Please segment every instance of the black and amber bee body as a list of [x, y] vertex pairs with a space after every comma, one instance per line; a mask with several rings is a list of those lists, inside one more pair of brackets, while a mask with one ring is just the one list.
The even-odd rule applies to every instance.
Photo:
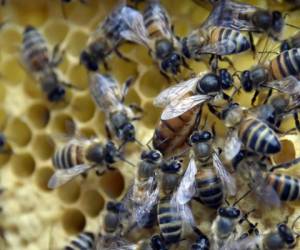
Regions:
[[268, 155], [278, 153], [281, 149], [281, 145], [277, 135], [275, 133], [269, 126], [261, 121], [250, 116], [249, 118], [244, 118], [239, 127], [238, 135], [243, 144], [248, 148], [255, 152], [259, 153], [263, 155]]
[[171, 202], [171, 197], [168, 195], [165, 196], [159, 199], [158, 206], [157, 205], [158, 222], [161, 234], [163, 236], [164, 240], [167, 244], [169, 243], [173, 243], [173, 244], [180, 241], [181, 240], [182, 228], [182, 220], [180, 214], [174, 204], [173, 206]]
[[288, 175], [275, 173], [265, 173], [266, 183], [271, 186], [272, 186], [274, 190], [278, 193], [280, 200], [285, 201], [293, 201], [300, 200], [300, 180], [297, 178]]
[[292, 48], [294, 49], [287, 50], [281, 53], [273, 59], [270, 62], [269, 67], [269, 71], [273, 80], [280, 80], [285, 78], [289, 76], [298, 76], [300, 73], [300, 48]]
[[197, 172], [196, 177], [196, 193], [195, 198], [205, 205], [212, 208], [216, 208], [220, 207], [223, 203], [224, 199], [223, 185], [221, 180], [215, 172], [213, 168], [202, 168], [200, 167]]
[[300, 32], [297, 32], [296, 34], [290, 37], [283, 41], [282, 42], [280, 48], [281, 52], [295, 48], [300, 48]]
[[183, 150], [188, 147], [187, 140], [193, 131], [196, 120], [197, 114], [200, 108], [196, 107], [191, 109], [179, 116], [169, 120], [161, 120], [155, 130], [153, 138], [153, 147], [163, 153], [163, 155], [169, 155], [173, 153], [177, 150]]

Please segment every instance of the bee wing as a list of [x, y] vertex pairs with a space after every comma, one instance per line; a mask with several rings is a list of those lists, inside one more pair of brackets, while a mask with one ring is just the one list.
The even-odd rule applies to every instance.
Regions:
[[193, 95], [195, 96], [190, 96], [186, 98], [179, 100], [175, 100], [168, 105], [163, 111], [161, 116], [161, 120], [169, 120], [171, 119], [179, 116], [196, 106], [210, 99], [211, 97], [207, 95]]
[[254, 164], [253, 163], [250, 167], [252, 168], [252, 171], [255, 171], [254, 175], [252, 178], [252, 185], [254, 189], [255, 193], [257, 197], [264, 205], [274, 207], [280, 207], [281, 203], [281, 202], [280, 198], [278, 194], [273, 188], [273, 187], [267, 184], [264, 176], [262, 172], [259, 167]]
[[140, 205], [134, 206], [134, 215], [138, 225], [142, 227], [148, 222], [148, 219], [151, 212], [153, 208], [157, 202], [159, 194], [159, 189], [154, 177], [150, 177], [144, 187], [145, 189], [144, 199], [142, 205]]
[[173, 198], [175, 201], [182, 205], [185, 204], [190, 201], [196, 192], [195, 183], [195, 178], [197, 171], [197, 169], [195, 161], [193, 157], [189, 160], [189, 164], [182, 178], [179, 186], [176, 192], [174, 193]]
[[232, 130], [234, 131], [229, 131], [225, 142], [224, 153], [226, 159], [230, 161], [231, 160], [238, 154], [241, 148], [242, 143], [239, 138], [237, 130]]
[[125, 11], [123, 14], [123, 19], [127, 26], [126, 30], [121, 31], [121, 36], [126, 40], [143, 45], [150, 49], [150, 39], [149, 41], [147, 30], [144, 24], [144, 22], [142, 14], [137, 11], [132, 11], [128, 12], [127, 10], [127, 14]]
[[116, 106], [120, 104], [119, 87], [114, 79], [111, 79], [103, 75], [96, 73], [91, 73], [90, 76], [90, 92], [94, 100], [99, 107], [104, 111], [108, 110], [110, 106]]
[[233, 0], [220, 0], [218, 1], [214, 1], [213, 5], [214, 5], [213, 9], [210, 14], [206, 20], [201, 26], [203, 28], [214, 26], [221, 26], [230, 28], [238, 30], [251, 31], [256, 31], [257, 29], [251, 20], [251, 18], [245, 18], [243, 19], [238, 17], [245, 15], [250, 15], [254, 12], [258, 10], [258, 8], [254, 6], [247, 4], [231, 1]]
[[170, 87], [164, 90], [154, 99], [153, 104], [158, 107], [164, 107], [169, 104], [175, 99], [179, 99], [185, 95], [189, 92], [191, 92], [195, 89], [197, 82], [202, 78], [198, 77], [197, 77], [189, 79], [188, 81], [184, 81], [176, 85]]
[[256, 247], [259, 243], [261, 239], [261, 236], [257, 235], [259, 236], [250, 236], [243, 239], [227, 241], [220, 249], [221, 250], [232, 250], [249, 249], [257, 249]]
[[263, 84], [263, 86], [275, 89], [281, 92], [288, 94], [294, 95], [296, 94], [300, 96], [300, 81], [299, 81], [293, 76], [289, 76], [281, 80], [273, 81]]
[[189, 205], [185, 204], [186, 205], [179, 205], [178, 207], [180, 216], [184, 224], [188, 226], [188, 227], [192, 225], [193, 226], [195, 226], [196, 222], [195, 224], [194, 216]]
[[213, 158], [213, 166], [214, 166], [216, 170], [218, 175], [222, 181], [228, 193], [232, 196], [236, 194], [236, 184], [235, 180], [227, 170], [221, 161], [217, 153], [215, 151], [212, 156]]
[[226, 55], [231, 54], [235, 51], [236, 47], [236, 45], [234, 41], [227, 39], [214, 43], [209, 44], [205, 46], [201, 47], [195, 51], [195, 53], [200, 54], [206, 53], [220, 55]]
[[50, 179], [48, 183], [48, 188], [53, 189], [58, 187], [70, 181], [77, 176], [87, 171], [92, 168], [92, 166], [82, 165], [78, 165], [68, 169], [57, 169]]
[[[97, 241], [95, 250], [135, 250], [136, 248], [137, 247], [133, 244], [122, 238], [118, 237], [113, 237], [110, 244], [104, 243], [103, 242], [103, 238], [102, 240], [101, 238]], [[109, 246], [106, 246], [107, 245]]]

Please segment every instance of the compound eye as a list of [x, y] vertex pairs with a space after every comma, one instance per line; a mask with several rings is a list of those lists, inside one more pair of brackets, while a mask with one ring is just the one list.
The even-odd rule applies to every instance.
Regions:
[[156, 151], [152, 151], [151, 154], [151, 156], [152, 160], [156, 160], [155, 161], [160, 159], [161, 158], [161, 154], [160, 153]]
[[226, 214], [226, 209], [222, 207], [218, 209], [218, 214], [221, 216], [225, 216]]
[[199, 138], [200, 136], [200, 141], [207, 141], [211, 139], [212, 138], [212, 134], [211, 133], [207, 131], [204, 131], [200, 133]]
[[192, 134], [190, 138], [191, 143], [197, 143], [201, 141], [201, 137], [199, 132], [196, 132]]

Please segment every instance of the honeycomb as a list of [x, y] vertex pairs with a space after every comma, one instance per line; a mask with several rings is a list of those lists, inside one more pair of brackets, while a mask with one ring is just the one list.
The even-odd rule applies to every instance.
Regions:
[[[13, 154], [0, 154], [1, 186], [6, 189], [1, 198], [3, 209], [1, 216], [1, 224], [5, 231], [6, 245], [1, 240], [0, 249], [27, 250], [61, 249], [76, 234], [83, 230], [98, 231], [105, 204], [108, 200], [121, 198], [132, 179], [134, 169], [130, 165], [123, 164], [115, 171], [109, 172], [100, 178], [91, 172], [86, 179], [79, 177], [55, 190], [48, 189], [47, 183], [54, 170], [51, 164], [51, 157], [57, 147], [61, 146], [65, 142], [59, 137], [75, 132], [87, 136], [96, 136], [105, 140], [104, 116], [95, 106], [89, 94], [87, 72], [78, 60], [81, 50], [85, 47], [89, 34], [111, 9], [116, 5], [118, 1], [104, 0], [87, 0], [85, 5], [76, 0], [62, 5], [60, 0], [7, 0], [5, 5], [0, 7], [0, 20], [5, 23], [0, 31], [0, 122]], [[144, 145], [152, 137], [153, 129], [158, 122], [161, 110], [153, 106], [152, 99], [169, 84], [159, 73], [144, 47], [125, 44], [120, 50], [135, 63], [127, 63], [112, 55], [107, 63], [112, 66], [111, 72], [121, 83], [131, 76], [138, 76], [126, 99], [126, 103], [137, 103], [145, 110], [142, 121], [136, 122], [137, 137]], [[80, 90], [68, 90], [66, 101], [55, 104], [47, 102], [37, 83], [20, 63], [20, 48], [24, 26], [30, 24], [37, 27], [47, 40], [51, 48], [58, 44], [65, 49], [65, 56], [59, 69], [65, 80], [77, 86]], [[207, 9], [194, 5], [193, 1], [170, 0], [161, 0], [171, 15], [177, 35], [184, 36], [204, 20], [209, 13]], [[275, 162], [280, 162], [300, 156], [300, 143], [298, 135], [290, 135], [282, 138], [283, 152], [273, 158]], [[231, 58], [239, 71], [255, 63], [251, 52]], [[138, 156], [136, 152], [140, 149], [138, 145], [132, 144], [127, 149], [130, 162], [136, 162]], [[299, 11], [288, 14], [287, 22], [300, 25]], [[190, 61], [191, 67], [197, 72], [208, 68], [207, 64]], [[286, 4], [269, 1], [273, 9], [286, 10]], [[246, 1], [266, 9], [269, 3], [263, 0]], [[250, 96], [246, 98], [239, 97], [243, 105], [250, 106]], [[296, 167], [286, 172], [300, 177], [300, 172]], [[289, 119], [283, 123], [283, 128], [293, 127], [293, 121]], [[285, 37], [296, 31], [286, 27]], [[299, 212], [296, 203], [290, 205], [292, 211]], [[217, 129], [221, 131], [222, 125], [217, 124]]]

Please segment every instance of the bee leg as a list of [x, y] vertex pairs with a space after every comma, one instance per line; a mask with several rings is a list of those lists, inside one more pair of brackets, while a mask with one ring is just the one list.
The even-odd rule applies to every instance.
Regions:
[[111, 140], [112, 138], [111, 132], [110, 131], [109, 126], [106, 122], [105, 124], [105, 128], [106, 134], [108, 139]]
[[295, 124], [296, 128], [298, 131], [299, 133], [300, 131], [300, 122], [298, 112], [294, 112], [293, 117], [294, 115]]
[[237, 70], [234, 65], [232, 61], [227, 57], [224, 57], [218, 56], [220, 61], [223, 61], [228, 63], [230, 67], [233, 67], [231, 68], [235, 71], [237, 71]]
[[135, 77], [131, 77], [127, 79], [123, 85], [121, 97], [121, 102], [124, 103], [124, 101], [129, 89], [134, 81], [135, 81], [136, 78]]
[[209, 111], [221, 120], [222, 120], [222, 117], [221, 112], [217, 111], [216, 109], [212, 104], [208, 103], [207, 104]]
[[256, 49], [254, 43], [253, 35], [252, 32], [248, 32], [249, 36], [250, 43], [251, 49], [253, 53], [253, 58], [255, 58], [256, 54]]
[[277, 169], [284, 168], [282, 169], [287, 169], [300, 163], [300, 157], [299, 157], [297, 158], [296, 158], [288, 162], [286, 162], [272, 166], [269, 171], [272, 172]]
[[52, 56], [50, 62], [51, 67], [56, 67], [62, 62], [64, 55], [65, 51], [60, 51], [60, 44], [56, 44], [53, 49], [52, 54]]
[[131, 118], [131, 121], [137, 121], [142, 119], [144, 117], [142, 116], [139, 116]]
[[103, 62], [104, 69], [107, 71], [110, 71], [112, 69], [108, 66], [108, 62], [107, 64], [106, 60], [101, 61]]
[[256, 100], [258, 95], [259, 95], [259, 91], [260, 90], [256, 89], [254, 94], [251, 100], [251, 104], [253, 107]]
[[192, 71], [193, 70], [188, 64], [185, 59], [185, 58], [182, 57], [182, 63], [184, 67]]
[[273, 89], [269, 89], [267, 96], [265, 99], [263, 104], [266, 104], [271, 96], [273, 91]]
[[160, 73], [165, 79], [166, 77], [166, 81], [167, 80], [169, 84], [173, 81], [172, 80], [166, 73], [161, 70], [160, 69]]
[[201, 120], [202, 114], [202, 108], [200, 108], [196, 116], [196, 117], [193, 129], [194, 131], [198, 130], [199, 125]]
[[130, 103], [132, 104], [128, 104], [130, 105], [128, 106], [136, 112], [139, 113], [143, 113], [144, 112], [143, 108], [141, 108], [138, 104], [134, 103]]
[[116, 168], [109, 165], [106, 166], [108, 170], [112, 171], [116, 170]]
[[215, 73], [217, 72], [218, 66], [218, 57], [215, 55], [211, 55], [211, 56], [209, 60], [209, 64], [211, 67], [212, 72]]
[[133, 62], [130, 58], [126, 57], [116, 48], [115, 47], [114, 51], [118, 57], [127, 62]]

